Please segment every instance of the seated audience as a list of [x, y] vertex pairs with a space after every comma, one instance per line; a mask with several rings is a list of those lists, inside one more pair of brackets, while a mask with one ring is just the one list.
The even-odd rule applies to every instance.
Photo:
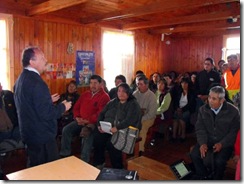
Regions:
[[230, 98], [229, 96], [229, 92], [225, 89], [224, 86], [223, 86], [219, 83], [212, 83], [209, 87], [208, 92], [209, 92], [211, 88], [216, 86], [220, 86], [224, 88], [225, 91], [225, 101], [230, 103], [233, 104], [233, 102]]
[[77, 90], [76, 81], [73, 80], [69, 82], [67, 86], [66, 92], [60, 95], [60, 99], [56, 102], [59, 103], [65, 100], [67, 101], [71, 101], [72, 102], [72, 106], [71, 107], [68, 111], [64, 112], [62, 116], [58, 120], [58, 135], [61, 135], [63, 127], [67, 125], [68, 124], [73, 121], [73, 107], [77, 100], [78, 100], [79, 96], [79, 93], [78, 95]]
[[105, 161], [105, 149], [107, 148], [109, 152], [109, 156], [111, 161], [112, 167], [120, 169], [124, 168], [122, 161], [122, 152], [114, 147], [110, 141], [112, 136], [111, 134], [103, 132], [100, 125], [99, 121], [103, 121], [110, 122], [112, 125], [111, 132], [114, 133], [122, 129], [132, 126], [136, 127], [139, 122], [140, 125], [140, 120], [141, 114], [140, 107], [134, 96], [133, 97], [132, 92], [128, 84], [124, 83], [120, 83], [117, 87], [117, 97], [111, 100], [104, 108], [100, 114], [98, 118], [97, 127], [96, 131], [94, 135], [94, 165], [101, 169], [101, 168]]
[[175, 109], [174, 116], [173, 132], [173, 136], [172, 140], [175, 141], [179, 136], [180, 142], [184, 142], [186, 137], [186, 128], [189, 128], [190, 118], [191, 114], [194, 113], [195, 109], [195, 104], [196, 106], [195, 100], [196, 98], [193, 91], [191, 90], [190, 83], [190, 79], [188, 78], [182, 78], [180, 83], [180, 87], [177, 95], [175, 100], [174, 109]]
[[151, 91], [155, 93], [157, 90], [157, 84], [160, 79], [161, 78], [159, 73], [157, 72], [156, 72], [152, 74], [149, 82], [149, 88]]
[[102, 80], [102, 84], [101, 82], [102, 86], [102, 87], [107, 94], [109, 93], [109, 91], [107, 87], [106, 81], [103, 79]]
[[223, 64], [226, 63], [224, 59], [223, 61], [222, 59], [218, 61], [218, 70], [217, 70], [220, 74], [224, 74], [222, 72], [222, 68], [221, 70]]
[[4, 90], [3, 91], [2, 86], [0, 82], [0, 142], [1, 142], [5, 139], [13, 139], [17, 141], [20, 141], [20, 136], [18, 120], [16, 108], [14, 100], [13, 92], [12, 92], [8, 90]]
[[172, 78], [172, 73], [170, 74], [171, 73], [167, 73], [163, 75], [163, 78], [167, 81], [167, 85], [169, 89], [169, 91], [171, 95], [172, 99], [172, 103], [174, 104], [175, 103], [174, 100], [176, 99], [177, 93], [179, 89], [179, 84], [176, 82], [175, 81], [173, 77]]
[[131, 88], [133, 92], [137, 89], [136, 78], [141, 75], [145, 75], [143, 71], [139, 70], [137, 72], [136, 70], [136, 75], [131, 84], [130, 87]]
[[[157, 117], [159, 117], [161, 120], [168, 119], [172, 118], [171, 114], [172, 112], [169, 112], [170, 107], [172, 99], [167, 85], [167, 81], [164, 79], [160, 79], [158, 83], [158, 89], [155, 94], [156, 95], [157, 103], [157, 113], [156, 111]], [[172, 109], [170, 110], [172, 111]]]
[[90, 160], [90, 153], [92, 148], [93, 140], [93, 135], [92, 131], [94, 130], [97, 119], [99, 114], [107, 103], [110, 101], [109, 97], [102, 87], [102, 78], [97, 75], [92, 75], [90, 79], [90, 89], [82, 93], [73, 108], [74, 121], [65, 126], [62, 133], [61, 144], [60, 157], [66, 157], [71, 155], [71, 148], [72, 138], [81, 134], [82, 141], [81, 152], [81, 159], [87, 162], [91, 161]]
[[[162, 129], [163, 129], [162, 131], [165, 135], [167, 130], [167, 127], [165, 123], [163, 123], [164, 121], [172, 118], [173, 111], [173, 107], [171, 95], [167, 86], [167, 81], [164, 79], [159, 79], [157, 87], [158, 89], [155, 94], [156, 95], [157, 105], [156, 118], [154, 122], [153, 127], [158, 125], [162, 125]], [[155, 139], [152, 139], [150, 144], [153, 146], [154, 144]], [[161, 127], [157, 127], [160, 129], [158, 130], [160, 132], [161, 130], [160, 130]]]
[[218, 69], [219, 67], [218, 72], [220, 74], [221, 80], [221, 84], [224, 88], [225, 86], [225, 81], [224, 76], [225, 72], [228, 68], [228, 63], [225, 62], [225, 60], [219, 60], [218, 65]]
[[145, 149], [145, 143], [147, 136], [148, 130], [153, 124], [156, 117], [157, 107], [157, 102], [155, 94], [149, 89], [149, 82], [147, 78], [143, 75], [142, 75], [138, 77], [137, 76], [136, 81], [138, 88], [137, 90], [133, 92], [133, 94], [136, 98], [140, 106], [142, 113], [142, 120], [141, 118], [142, 127], [140, 132], [140, 136], [142, 139], [139, 144], [140, 155], [142, 155]]
[[240, 113], [238, 109], [233, 105], [225, 101], [225, 91], [223, 87], [219, 86], [216, 86], [210, 89], [208, 100], [208, 104], [201, 106], [198, 113], [198, 118], [195, 127], [197, 139], [197, 143], [192, 150], [190, 154], [196, 173], [196, 179], [212, 179], [219, 180], [223, 179], [227, 161], [229, 160], [232, 155], [233, 151], [234, 144], [236, 139], [237, 133], [240, 128]]
[[117, 87], [120, 83], [124, 82], [122, 83], [126, 83], [126, 79], [124, 75], [117, 75], [115, 78], [115, 87], [110, 90], [108, 94], [109, 94], [111, 100], [112, 99], [114, 98], [117, 97]]

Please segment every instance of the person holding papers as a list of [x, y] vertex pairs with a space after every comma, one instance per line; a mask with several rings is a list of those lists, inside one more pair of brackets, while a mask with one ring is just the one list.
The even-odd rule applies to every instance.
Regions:
[[[117, 86], [117, 97], [111, 100], [104, 108], [99, 115], [97, 125], [97, 129], [95, 130], [93, 146], [94, 146], [94, 163], [93, 165], [100, 169], [104, 166], [105, 158], [105, 149], [108, 149], [111, 162], [113, 168], [123, 169], [122, 152], [113, 147], [111, 141], [112, 134], [118, 131], [118, 130], [126, 128], [130, 126], [136, 127], [139, 123], [139, 130], [141, 125], [140, 123], [141, 113], [140, 106], [135, 98], [132, 94], [132, 92], [128, 84], [122, 83]], [[102, 130], [101, 123], [106, 122], [111, 124], [110, 131]]]

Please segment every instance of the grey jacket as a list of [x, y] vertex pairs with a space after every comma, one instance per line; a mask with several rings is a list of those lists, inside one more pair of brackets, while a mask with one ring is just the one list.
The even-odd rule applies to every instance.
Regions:
[[216, 116], [215, 119], [213, 113], [208, 104], [203, 105], [199, 110], [197, 121], [195, 127], [196, 131], [197, 141], [201, 147], [202, 144], [213, 145], [217, 143], [221, 143], [224, 149], [226, 147], [230, 147], [234, 146], [235, 141], [237, 133], [240, 128], [240, 114], [238, 109], [233, 105], [225, 101], [220, 111]]

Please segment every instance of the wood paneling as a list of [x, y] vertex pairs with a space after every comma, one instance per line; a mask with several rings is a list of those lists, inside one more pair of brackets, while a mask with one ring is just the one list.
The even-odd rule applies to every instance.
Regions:
[[[21, 61], [21, 53], [24, 48], [29, 45], [38, 45], [43, 50], [48, 61], [52, 63], [56, 62], [66, 63], [75, 62], [76, 53], [70, 54], [67, 53], [67, 46], [69, 42], [74, 43], [74, 51], [78, 50], [95, 51], [95, 73], [102, 76], [101, 50], [101, 27], [94, 27], [82, 26], [75, 24], [71, 24], [56, 22], [46, 21], [38, 19], [15, 16], [14, 19], [14, 79], [15, 81], [22, 70]], [[154, 35], [147, 32], [137, 30], [139, 31], [135, 31], [135, 63], [134, 72], [141, 69], [148, 77], [154, 72], [164, 73], [173, 70], [179, 73], [182, 73], [188, 71], [199, 71], [203, 69], [203, 62], [206, 57], [213, 57], [216, 63], [221, 59], [223, 40], [223, 34], [218, 34], [214, 36], [207, 36], [206, 34], [203, 36], [173, 37], [166, 35], [164, 41], [161, 41], [161, 35]], [[53, 80], [47, 79], [43, 76], [49, 87], [52, 94], [55, 93], [61, 93], [65, 91], [66, 85], [71, 79], [59, 79]], [[82, 92], [88, 88], [78, 88], [78, 92]], [[166, 44], [168, 40], [171, 44]]]
[[[76, 63], [76, 50], [95, 51], [95, 59], [96, 65], [95, 69], [97, 74], [101, 75], [101, 63], [101, 29], [98, 27], [86, 27], [70, 24], [58, 23], [29, 18], [19, 17], [21, 16], [14, 16], [14, 57], [14, 81], [17, 79], [22, 70], [21, 59], [22, 50], [26, 47], [36, 45], [40, 47], [43, 51], [49, 63]], [[57, 79], [53, 80], [49, 79], [46, 79], [45, 75], [42, 75], [43, 78], [47, 83], [49, 87], [51, 94], [56, 93], [62, 93], [66, 90], [66, 86], [68, 82], [73, 79]], [[67, 47], [69, 42], [74, 43], [74, 54], [67, 54]], [[87, 89], [87, 87], [83, 87], [78, 89], [79, 92], [82, 92]], [[15, 84], [11, 84], [12, 86]]]
[[160, 52], [161, 52], [161, 37], [158, 35], [152, 35], [145, 32], [136, 31], [135, 34], [135, 73], [137, 70], [141, 70], [149, 77], [152, 73], [156, 71], [162, 73], [163, 71], [162, 65], [163, 65]]
[[173, 70], [179, 73], [197, 71], [203, 70], [203, 63], [206, 57], [212, 57], [216, 64], [221, 59], [222, 55], [223, 34], [218, 36], [202, 37], [175, 38], [177, 39], [171, 38], [168, 46], [165, 41], [162, 44], [162, 53], [164, 53], [162, 56], [163, 67], [163, 71], [166, 72]]

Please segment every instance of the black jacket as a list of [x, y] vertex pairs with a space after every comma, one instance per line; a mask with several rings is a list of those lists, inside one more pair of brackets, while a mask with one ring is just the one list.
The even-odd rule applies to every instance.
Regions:
[[[188, 110], [191, 112], [189, 113], [194, 113], [196, 109], [196, 96], [194, 92], [190, 89], [189, 90], [187, 94], [187, 98], [188, 102], [187, 105], [182, 108], [183, 113], [184, 112]], [[178, 88], [180, 89], [177, 92], [177, 96], [175, 96], [174, 105], [174, 110], [178, 110], [176, 109], [179, 108], [179, 104], [181, 96], [183, 91], [182, 88]]]
[[235, 142], [237, 133], [240, 128], [240, 114], [238, 109], [233, 105], [225, 101], [219, 113], [214, 117], [214, 115], [208, 104], [206, 104], [200, 107], [197, 120], [195, 127], [197, 139], [198, 144], [201, 146], [202, 144], [213, 145], [217, 143], [221, 143], [223, 147], [233, 147]]
[[2, 103], [2, 107], [4, 105], [5, 110], [12, 123], [14, 127], [17, 126], [18, 126], [18, 120], [16, 108], [14, 100], [14, 97], [12, 92], [8, 90], [2, 90], [1, 94], [0, 92], [0, 96], [1, 104], [3, 99], [4, 103], [3, 105]]
[[208, 95], [208, 90], [211, 84], [214, 83], [220, 83], [221, 80], [220, 75], [219, 73], [214, 70], [212, 70], [209, 72], [208, 72], [205, 70], [202, 71], [197, 74], [196, 81], [197, 96], [198, 95]]

